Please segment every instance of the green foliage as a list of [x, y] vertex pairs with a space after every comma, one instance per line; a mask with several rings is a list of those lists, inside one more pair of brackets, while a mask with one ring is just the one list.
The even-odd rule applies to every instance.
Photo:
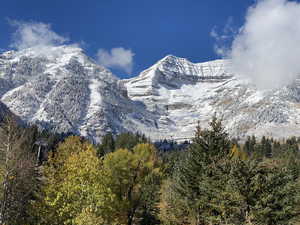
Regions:
[[[40, 133], [36, 127], [21, 128], [13, 124], [0, 130], [1, 143], [0, 148], [0, 198], [1, 202], [0, 215], [3, 224], [76, 225], [156, 225], [160, 224], [171, 225], [275, 225], [285, 225], [296, 224], [300, 219], [300, 164], [299, 139], [294, 137], [280, 141], [265, 137], [259, 140], [254, 136], [248, 137], [243, 145], [240, 140], [230, 140], [220, 120], [215, 117], [211, 121], [209, 129], [202, 129], [198, 125], [192, 144], [185, 150], [176, 150], [158, 153], [154, 146], [143, 135], [126, 133], [115, 137], [110, 133], [103, 137], [101, 144], [95, 147], [81, 137], [71, 136], [67, 138], [57, 146], [57, 141], [63, 138], [46, 132]], [[35, 143], [42, 138], [47, 142], [51, 151], [47, 162], [37, 164]], [[38, 183], [37, 179], [37, 171], [42, 174]], [[41, 182], [41, 187], [36, 186]]]
[[267, 138], [264, 135], [261, 140], [261, 142], [259, 146], [258, 147], [257, 151], [259, 156], [265, 157], [269, 158], [272, 157], [272, 147], [271, 140]]
[[130, 150], [135, 146], [138, 144], [143, 143], [147, 143], [149, 142], [145, 136], [143, 135], [138, 134], [140, 133], [135, 134], [127, 132], [128, 133], [123, 133], [117, 136], [115, 142], [115, 149], [125, 148]]
[[153, 145], [149, 144], [139, 144], [134, 147], [132, 151], [125, 149], [120, 149], [112, 153], [106, 155], [103, 160], [103, 171], [106, 173], [105, 182], [106, 187], [110, 189], [116, 198], [111, 206], [115, 211], [115, 217], [119, 224], [135, 224], [139, 221], [142, 221], [146, 213], [148, 218], [153, 217], [156, 210], [155, 204], [158, 200], [158, 194], [160, 181], [161, 177], [160, 164], [156, 155], [156, 151]]
[[99, 157], [103, 157], [105, 155], [109, 153], [111, 153], [121, 148], [132, 150], [137, 144], [143, 143], [147, 143], [149, 142], [145, 136], [146, 135], [141, 135], [138, 133], [134, 134], [129, 132], [125, 133], [122, 133], [114, 137], [112, 133], [108, 133], [102, 138], [101, 143], [102, 144], [97, 145], [96, 150], [97, 148], [97, 154]]
[[278, 224], [288, 224], [299, 215], [299, 196], [300, 191], [299, 183], [292, 174], [292, 171], [287, 169], [287, 165], [281, 165], [277, 162], [273, 160], [266, 161], [261, 163], [255, 160], [245, 161], [238, 160], [231, 163], [231, 171], [228, 178], [228, 182], [233, 193], [239, 194], [240, 203], [239, 201], [237, 214], [230, 214], [230, 220], [234, 215], [235, 223], [233, 224], [263, 224], [267, 225]]
[[[210, 129], [206, 129], [202, 130], [198, 125], [193, 143], [187, 153], [185, 158], [178, 166], [168, 186], [169, 193], [163, 194], [162, 205], [166, 205], [166, 209], [161, 215], [162, 219], [166, 222], [170, 223], [172, 217], [175, 224], [198, 224], [203, 223], [212, 211], [215, 215], [220, 213], [210, 208], [209, 199], [214, 197], [213, 188], [221, 187], [224, 185], [218, 177], [223, 175], [218, 174], [218, 162], [228, 158], [230, 150], [230, 142], [228, 138], [228, 134], [225, 132], [220, 120], [218, 120], [214, 117], [210, 124]], [[179, 205], [182, 210], [180, 214]]]
[[175, 151], [171, 151], [165, 152], [162, 154], [160, 156], [163, 166], [164, 174], [168, 177], [169, 177], [173, 174], [176, 169], [177, 165], [181, 160], [181, 159], [185, 157], [186, 151], [187, 150], [173, 150]]
[[245, 141], [243, 150], [249, 155], [253, 155], [253, 154], [255, 150], [256, 143], [256, 139], [255, 136], [249, 137], [251, 136], [248, 136], [246, 141]]
[[215, 117], [214, 116], [210, 124], [210, 129], [201, 129], [199, 125], [197, 126], [195, 136], [193, 142], [191, 146], [191, 154], [195, 154], [196, 157], [204, 157], [203, 160], [209, 162], [225, 157], [229, 154], [230, 150], [231, 143], [229, 139], [228, 135], [225, 131], [224, 127], [222, 126], [222, 122]]
[[75, 220], [77, 224], [80, 219], [82, 222], [82, 214], [90, 207], [94, 209], [94, 216], [105, 219], [110, 216], [110, 209], [105, 207], [106, 203], [113, 201], [114, 196], [109, 189], [104, 188], [102, 180], [104, 179], [105, 175], [101, 169], [101, 163], [96, 154], [95, 150], [92, 145], [87, 142], [82, 140], [78, 137], [69, 137], [62, 143], [59, 146], [56, 153], [50, 158], [48, 163], [44, 169], [44, 173], [46, 180], [42, 190], [41, 197], [34, 205], [35, 212], [39, 218], [41, 224], [57, 225], [62, 224], [73, 224]]
[[[205, 130], [197, 129], [195, 140], [185, 158], [178, 166], [172, 177], [165, 182], [162, 189], [160, 208], [160, 216], [163, 222], [170, 225], [181, 224], [189, 224], [193, 225], [204, 224], [231, 224], [235, 225], [250, 224], [262, 224], [266, 225], [279, 224], [289, 224], [299, 216], [300, 208], [299, 195], [300, 191], [298, 170], [279, 160], [271, 160], [258, 161], [254, 159], [247, 160], [234, 145], [230, 153], [230, 142], [219, 121], [215, 119], [211, 123], [211, 130]], [[264, 149], [270, 148], [266, 139], [263, 142]]]
[[97, 216], [97, 212], [95, 212], [92, 208], [88, 207], [88, 208], [83, 209], [81, 213], [77, 215], [75, 219], [74, 220], [74, 225], [104, 225], [105, 223], [105, 221], [99, 216]]
[[78, 137], [69, 137], [64, 142], [59, 145], [57, 150], [52, 155], [44, 169], [45, 181], [39, 200], [34, 202], [33, 207], [36, 217], [40, 224], [50, 225], [61, 224], [78, 224], [134, 224], [138, 221], [141, 223], [156, 224], [156, 220], [157, 209], [156, 205], [159, 200], [159, 190], [161, 178], [160, 163], [157, 157], [155, 147], [150, 144], [140, 144], [136, 146], [130, 151], [126, 149], [120, 149], [111, 153], [106, 154], [103, 158], [98, 158], [95, 150], [92, 145]]
[[113, 136], [112, 133], [107, 133], [102, 139], [101, 144], [97, 146], [97, 155], [100, 157], [104, 156], [104, 155], [112, 152], [115, 151], [115, 141]]

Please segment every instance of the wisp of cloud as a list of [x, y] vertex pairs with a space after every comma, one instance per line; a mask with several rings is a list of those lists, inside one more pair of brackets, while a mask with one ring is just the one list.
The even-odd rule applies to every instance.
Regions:
[[250, 79], [258, 88], [265, 89], [272, 89], [281, 87], [289, 84], [295, 80], [300, 74], [300, 4], [294, 1], [282, 0], [260, 0], [253, 6], [248, 9], [245, 23], [233, 41], [231, 49], [226, 56], [232, 59], [234, 73]]
[[232, 40], [237, 34], [237, 30], [233, 25], [233, 18], [231, 17], [229, 17], [227, 21], [225, 26], [222, 31], [221, 34], [217, 31], [217, 27], [215, 27], [211, 30], [210, 35], [214, 40], [215, 38], [214, 50], [216, 54], [222, 56], [226, 56], [229, 51], [230, 50], [228, 46], [230, 45]]
[[[12, 37], [12, 42], [9, 47], [19, 50], [22, 50], [30, 48], [34, 48], [34, 52], [39, 55], [42, 55], [46, 57], [55, 57], [60, 53], [58, 49], [54, 49], [50, 47], [58, 46], [64, 44], [70, 40], [56, 33], [51, 29], [51, 25], [40, 22], [28, 22], [12, 20], [9, 20], [10, 25], [16, 29]], [[114, 48], [108, 51], [104, 49], [99, 49], [96, 56], [98, 63], [108, 68], [117, 68], [123, 70], [129, 74], [132, 72], [133, 62], [134, 53], [130, 49], [126, 49], [122, 47]], [[75, 43], [71, 44], [68, 43], [70, 46], [79, 47], [86, 44]]]
[[9, 23], [13, 26], [17, 28], [13, 36], [12, 44], [9, 46], [18, 50], [20, 50], [33, 47], [43, 47], [54, 46], [62, 44], [68, 41], [68, 39], [59, 35], [53, 31], [51, 29], [51, 25], [39, 22], [25, 22], [17, 21], [13, 20], [12, 22], [10, 19]]
[[128, 74], [132, 73], [133, 62], [133, 58], [135, 54], [129, 49], [125, 49], [122, 47], [118, 47], [120, 48], [111, 48], [110, 52], [104, 49], [99, 49], [97, 53], [97, 57], [98, 61], [99, 64], [105, 67], [111, 68], [115, 68], [123, 70]]

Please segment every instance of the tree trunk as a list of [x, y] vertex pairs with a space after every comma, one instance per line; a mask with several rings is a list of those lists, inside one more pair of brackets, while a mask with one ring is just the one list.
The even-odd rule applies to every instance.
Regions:
[[132, 225], [133, 219], [133, 215], [132, 217], [131, 213], [128, 213], [128, 220], [127, 225]]

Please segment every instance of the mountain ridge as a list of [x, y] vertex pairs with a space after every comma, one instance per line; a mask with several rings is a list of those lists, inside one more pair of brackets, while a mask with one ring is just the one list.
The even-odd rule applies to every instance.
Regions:
[[160, 139], [178, 139], [192, 138], [198, 120], [205, 127], [214, 114], [222, 118], [228, 132], [233, 136], [244, 137], [251, 134], [284, 137], [300, 134], [298, 121], [300, 113], [300, 84], [299, 80], [292, 85], [275, 90], [260, 91], [247, 81], [242, 79], [231, 72], [231, 64], [229, 60], [217, 60], [201, 63], [192, 63], [186, 59], [168, 55], [135, 77], [128, 79], [120, 79], [107, 69], [97, 64], [78, 47], [65, 45], [43, 49], [26, 49], [22, 51], [11, 51], [0, 54], [0, 93], [1, 101], [14, 113], [27, 122], [37, 124], [43, 128], [49, 128], [59, 132], [70, 132], [85, 136], [98, 142], [106, 132], [118, 133], [127, 131], [143, 133], [155, 140]]

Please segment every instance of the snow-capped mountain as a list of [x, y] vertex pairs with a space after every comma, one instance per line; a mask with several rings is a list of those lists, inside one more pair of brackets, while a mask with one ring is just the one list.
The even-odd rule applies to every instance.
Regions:
[[291, 86], [277, 90], [267, 91], [260, 91], [246, 81], [236, 77], [231, 72], [230, 61], [220, 60], [203, 63], [192, 63], [185, 59], [172, 56], [167, 56], [148, 69], [132, 79], [120, 80], [108, 70], [98, 65], [79, 48], [74, 46], [58, 46], [60, 47], [33, 48], [20, 51], [10, 51], [0, 55], [0, 93], [1, 101], [13, 112], [24, 120], [30, 123], [36, 123], [43, 127], [55, 129], [60, 132], [71, 132], [85, 136], [97, 141], [108, 131], [116, 133], [128, 131], [145, 133], [153, 139], [172, 138], [180, 140], [192, 137], [198, 120], [205, 127], [214, 113], [223, 117], [224, 123], [228, 130], [233, 136], [258, 135], [272, 135], [278, 137], [284, 137], [294, 135], [300, 135], [300, 127], [298, 123], [300, 115], [300, 82], [296, 82]]
[[144, 102], [148, 110], [154, 112], [159, 117], [157, 120], [158, 128], [162, 134], [166, 134], [177, 139], [183, 139], [192, 137], [197, 120], [205, 127], [214, 114], [223, 118], [224, 124], [231, 135], [242, 137], [253, 134], [260, 136], [265, 135], [279, 137], [285, 137], [295, 135], [300, 135], [300, 126], [298, 122], [300, 118], [300, 81], [296, 82], [292, 85], [278, 90], [262, 91], [258, 90], [247, 81], [237, 77], [232, 74], [230, 61], [224, 60], [219, 60], [203, 63], [192, 63], [185, 59], [179, 58], [172, 56], [167, 56], [149, 69], [144, 71], [137, 77], [129, 80], [125, 83], [127, 87], [129, 97], [134, 100]]
[[126, 90], [118, 78], [117, 78], [109, 71], [95, 63], [83, 53], [82, 49], [72, 46], [61, 46], [59, 47], [49, 47], [46, 49], [28, 49], [17, 52], [6, 52], [0, 56], [0, 71], [1, 101], [7, 105], [9, 109], [24, 120], [30, 123], [35, 123], [47, 128], [52, 128], [60, 132], [71, 132], [92, 138], [97, 141], [106, 132], [111, 131], [115, 133], [127, 131], [136, 131], [144, 126], [149, 126], [150, 121], [146, 118], [150, 118], [146, 111], [143, 111], [140, 103], [138, 104], [128, 99]]

